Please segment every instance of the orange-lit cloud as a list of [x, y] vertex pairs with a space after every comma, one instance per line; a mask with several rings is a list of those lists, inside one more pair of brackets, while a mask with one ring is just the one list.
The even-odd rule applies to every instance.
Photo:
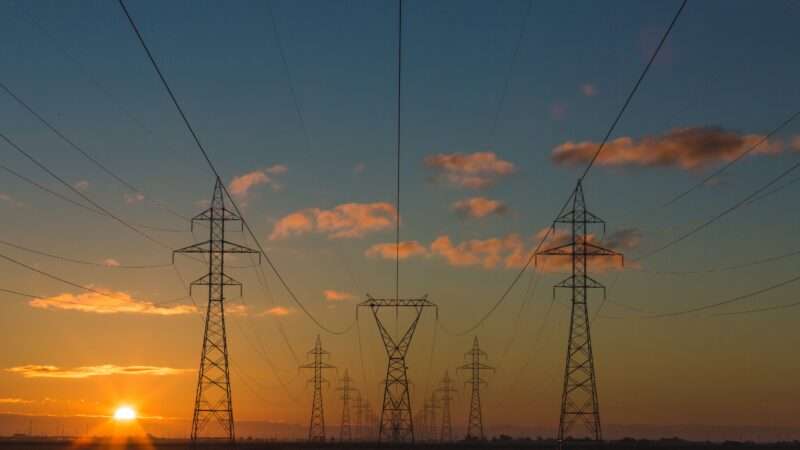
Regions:
[[393, 260], [397, 257], [400, 259], [405, 259], [416, 256], [424, 256], [428, 254], [427, 248], [417, 241], [401, 241], [398, 249], [395, 243], [380, 243], [371, 246], [365, 253], [368, 257], [375, 257]]
[[468, 154], [462, 153], [438, 154], [427, 156], [424, 161], [426, 166], [436, 171], [438, 178], [454, 186], [473, 189], [483, 189], [493, 184], [500, 178], [510, 175], [516, 171], [512, 163], [501, 159], [493, 152], [476, 152]]
[[451, 207], [454, 211], [463, 217], [472, 218], [482, 218], [493, 214], [498, 215], [502, 215], [508, 212], [508, 206], [503, 202], [489, 199], [485, 197], [473, 197], [455, 202]]
[[331, 302], [342, 301], [352, 300], [355, 296], [348, 292], [338, 291], [330, 289], [322, 291], [326, 300]]
[[590, 83], [585, 83], [580, 86], [580, 89], [584, 96], [591, 97], [596, 96], [597, 92], [595, 85]]
[[275, 306], [264, 311], [261, 315], [280, 316], [286, 316], [293, 313], [294, 310], [281, 306]]
[[[450, 265], [457, 267], [479, 266], [485, 269], [494, 269], [499, 267], [519, 269], [523, 267], [531, 257], [536, 246], [548, 229], [540, 231], [530, 239], [526, 240], [517, 234], [510, 234], [503, 237], [496, 237], [484, 239], [474, 239], [454, 244], [449, 236], [443, 235], [436, 238], [430, 245], [430, 254], [440, 257]], [[587, 241], [618, 251], [627, 251], [638, 247], [641, 240], [641, 233], [635, 229], [622, 229], [599, 241], [593, 234], [587, 237]], [[571, 270], [571, 259], [566, 256], [538, 256], [536, 260], [536, 270], [543, 272], [561, 272]], [[592, 271], [604, 271], [621, 268], [621, 258], [603, 257], [589, 257], [589, 264]], [[570, 235], [562, 230], [556, 230], [543, 245], [544, 249], [566, 244], [570, 241]]]
[[15, 207], [18, 207], [23, 206], [23, 203], [19, 202], [13, 197], [9, 194], [4, 193], [0, 193], [0, 201], [1, 201]]
[[103, 265], [107, 266], [108, 267], [118, 267], [121, 265], [120, 264], [117, 260], [112, 258], [108, 258], [103, 261]]
[[[612, 140], [607, 143], [597, 159], [596, 164], [606, 166], [674, 167], [686, 170], [700, 168], [717, 163], [730, 161], [760, 141], [764, 136], [756, 134], [740, 134], [717, 127], [676, 128], [663, 135], [643, 137], [637, 141], [630, 137], [623, 137]], [[596, 153], [599, 144], [590, 141], [576, 142], [568, 141], [556, 147], [552, 153], [552, 159], [558, 165], [576, 165], [588, 163]], [[776, 154], [782, 150], [781, 142], [764, 142], [750, 154]]]
[[61, 368], [57, 366], [32, 364], [8, 368], [5, 370], [12, 373], [19, 374], [26, 378], [53, 378], [82, 379], [92, 377], [118, 375], [141, 376], [159, 376], [178, 375], [195, 371], [192, 369], [180, 369], [165, 367], [141, 365], [129, 366], [119, 366], [111, 364], [98, 365], [94, 366], [84, 366], [72, 368]]
[[0, 398], [0, 404], [26, 404], [33, 403], [33, 401], [31, 400], [27, 400], [19, 398]]
[[288, 167], [282, 164], [278, 164], [267, 168], [255, 170], [238, 176], [234, 176], [229, 184], [228, 188], [231, 194], [241, 199], [245, 199], [253, 187], [260, 185], [271, 185], [276, 190], [280, 189], [280, 185], [269, 175], [280, 175], [288, 172]]
[[376, 202], [374, 203], [348, 203], [339, 205], [329, 210], [310, 208], [292, 213], [282, 218], [276, 223], [270, 236], [271, 240], [283, 239], [292, 236], [313, 232], [324, 234], [331, 238], [356, 238], [361, 237], [368, 233], [392, 228], [397, 221], [397, 214], [393, 205], [385, 202]]
[[115, 314], [119, 313], [142, 314], [166, 316], [171, 316], [196, 313], [197, 309], [192, 305], [161, 306], [149, 301], [133, 299], [127, 292], [119, 292], [97, 289], [101, 293], [89, 292], [79, 294], [65, 293], [45, 298], [37, 298], [29, 301], [29, 305], [35, 308], [42, 309], [66, 310], [102, 314]]
[[142, 202], [145, 198], [144, 194], [140, 193], [136, 192], [138, 193], [124, 193], [123, 196], [124, 200], [126, 204], [134, 204]]
[[88, 181], [86, 180], [80, 180], [76, 182], [73, 185], [74, 188], [80, 191], [84, 191], [88, 190], [90, 185]]

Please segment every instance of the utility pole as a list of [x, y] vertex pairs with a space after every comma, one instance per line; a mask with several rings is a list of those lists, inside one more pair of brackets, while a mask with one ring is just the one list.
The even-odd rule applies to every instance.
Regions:
[[[429, 301], [427, 297], [407, 299], [394, 298], [390, 299], [375, 299], [368, 295], [368, 299], [358, 305], [358, 308], [368, 307], [373, 314], [383, 341], [388, 358], [388, 362], [378, 434], [378, 441], [405, 442], [414, 442], [414, 430], [406, 361], [406, 357], [415, 331], [424, 309], [431, 307], [436, 308], [435, 304]], [[386, 328], [381, 319], [379, 313], [382, 308], [390, 308], [395, 311], [396, 323], [399, 323], [399, 309], [410, 309], [414, 315], [410, 324], [399, 340]]]
[[553, 227], [557, 224], [565, 224], [571, 227], [571, 241], [539, 252], [536, 256], [566, 256], [571, 258], [571, 276], [554, 286], [554, 294], [557, 287], [571, 290], [571, 313], [558, 435], [559, 447], [563, 447], [565, 439], [570, 437], [569, 433], [577, 423], [582, 423], [592, 439], [602, 441], [602, 433], [590, 331], [590, 322], [587, 302], [589, 289], [602, 289], [605, 296], [605, 287], [588, 275], [588, 260], [603, 257], [623, 257], [619, 253], [596, 244], [596, 239], [589, 229], [589, 225], [602, 225], [605, 232], [605, 222], [587, 210], [581, 180], [579, 180], [568, 202], [571, 206], [570, 210], [562, 213], [554, 222]]
[[[353, 441], [353, 437], [351, 423], [350, 407], [351, 393], [358, 391], [351, 386], [351, 380], [347, 368], [342, 379], [342, 386], [337, 389], [342, 392], [342, 411], [339, 442]], [[360, 393], [358, 398], [360, 399]]]
[[456, 392], [456, 389], [452, 387], [453, 380], [449, 376], [448, 370], [446, 371], [444, 376], [437, 391], [441, 395], [442, 419], [442, 423], [440, 433], [440, 442], [453, 442], [451, 413], [450, 412], [452, 400], [452, 394]]
[[226, 208], [224, 188], [221, 180], [217, 177], [209, 208], [192, 218], [191, 225], [192, 231], [196, 222], [207, 222], [210, 237], [207, 241], [176, 250], [173, 254], [173, 260], [175, 254], [205, 254], [208, 262], [208, 273], [190, 284], [190, 294], [194, 286], [208, 286], [208, 299], [200, 363], [190, 439], [194, 442], [202, 438], [222, 438], [231, 442], [235, 442], [235, 434], [229, 368], [229, 359], [224, 310], [225, 286], [235, 286], [239, 288], [241, 296], [242, 285], [224, 272], [224, 260], [226, 254], [258, 254], [260, 263], [261, 255], [258, 251], [227, 241], [225, 235], [227, 223], [237, 222], [241, 225], [241, 218], [234, 212]]
[[466, 370], [470, 371], [470, 378], [466, 383], [471, 384], [472, 391], [466, 438], [468, 440], [485, 440], [482, 416], [482, 411], [480, 393], [480, 389], [482, 385], [486, 385], [486, 381], [480, 378], [480, 372], [487, 370], [494, 371], [494, 368], [480, 362], [482, 358], [488, 358], [487, 354], [480, 349], [477, 335], [473, 341], [473, 345], [471, 351], [464, 353], [468, 363], [459, 367], [458, 370]]
[[314, 361], [298, 367], [301, 369], [313, 369], [313, 376], [308, 382], [314, 385], [314, 390], [308, 438], [309, 441], [322, 442], [326, 442], [325, 427], [325, 423], [322, 392], [322, 384], [327, 382], [323, 376], [323, 370], [336, 368], [325, 361], [329, 357], [330, 353], [322, 349], [321, 341], [319, 335], [317, 335], [314, 348], [307, 353]]

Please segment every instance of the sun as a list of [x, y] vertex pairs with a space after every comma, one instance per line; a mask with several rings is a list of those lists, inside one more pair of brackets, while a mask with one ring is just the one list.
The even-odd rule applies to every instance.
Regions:
[[115, 411], [113, 416], [114, 420], [122, 422], [134, 421], [137, 417], [136, 411], [132, 407], [125, 405], [120, 405]]

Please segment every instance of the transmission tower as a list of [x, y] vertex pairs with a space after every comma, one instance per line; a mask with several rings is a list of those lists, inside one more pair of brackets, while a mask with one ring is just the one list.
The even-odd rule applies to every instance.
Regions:
[[356, 440], [365, 440], [364, 425], [365, 421], [366, 405], [359, 390], [355, 390], [356, 395], [355, 400], [355, 405], [354, 407], [355, 417], [354, 427], [355, 431], [354, 436]]
[[441, 442], [450, 442], [453, 440], [451, 415], [450, 411], [452, 399], [452, 394], [456, 392], [456, 389], [452, 387], [452, 380], [449, 376], [449, 373], [446, 371], [438, 389], [436, 390], [440, 395], [442, 414], [442, 420], [439, 438]]
[[322, 349], [321, 341], [319, 335], [317, 335], [314, 348], [307, 353], [314, 361], [300, 366], [300, 369], [313, 369], [313, 376], [308, 382], [314, 385], [314, 390], [308, 438], [310, 441], [325, 442], [326, 438], [325, 431], [325, 423], [322, 392], [322, 384], [328, 382], [323, 376], [323, 370], [336, 368], [324, 360], [329, 357], [330, 353]]
[[431, 393], [431, 397], [425, 402], [425, 419], [426, 427], [424, 428], [425, 434], [425, 440], [432, 441], [436, 440], [437, 427], [436, 424], [436, 410], [440, 408], [437, 402], [436, 391]]
[[602, 434], [590, 331], [590, 322], [587, 302], [588, 298], [588, 289], [602, 289], [605, 296], [605, 287], [588, 275], [588, 265], [590, 258], [623, 256], [619, 253], [591, 242], [596, 241], [588, 226], [599, 224], [605, 229], [605, 222], [587, 210], [581, 181], [579, 180], [568, 202], [572, 209], [562, 213], [553, 224], [568, 224], [571, 228], [571, 241], [539, 252], [537, 255], [552, 256], [566, 256], [571, 258], [572, 275], [554, 286], [554, 293], [556, 288], [571, 289], [571, 314], [558, 435], [559, 446], [563, 446], [564, 439], [570, 437], [569, 433], [577, 423], [582, 423], [590, 437], [598, 441], [602, 440]]
[[[340, 442], [353, 441], [352, 427], [351, 422], [350, 407], [351, 393], [358, 391], [355, 388], [351, 387], [352, 380], [349, 375], [347, 368], [341, 381], [342, 385], [337, 390], [342, 391], [342, 411], [340, 431]], [[360, 399], [360, 395], [356, 398]]]
[[[375, 299], [369, 296], [367, 300], [359, 304], [358, 307], [369, 307], [375, 319], [387, 353], [388, 361], [383, 400], [378, 432], [378, 441], [405, 442], [414, 442], [414, 431], [408, 378], [407, 373], [406, 357], [415, 331], [421, 316], [425, 308], [437, 306], [425, 297], [410, 299]], [[400, 309], [410, 309], [414, 314], [411, 322], [404, 333], [397, 339], [384, 325], [378, 312], [384, 308], [391, 308], [395, 310], [395, 317], [398, 318]]]
[[235, 286], [242, 290], [242, 284], [224, 273], [224, 264], [225, 254], [258, 254], [260, 262], [261, 254], [257, 251], [225, 240], [226, 223], [237, 222], [241, 225], [241, 218], [235, 213], [227, 209], [224, 194], [224, 187], [221, 180], [217, 178], [209, 208], [194, 217], [191, 222], [193, 231], [195, 222], [208, 222], [209, 237], [207, 241], [179, 249], [172, 253], [191, 254], [205, 254], [208, 261], [208, 273], [190, 284], [190, 295], [193, 286], [208, 286], [208, 299], [201, 356], [192, 422], [191, 437], [192, 442], [205, 437], [223, 438], [233, 442], [235, 438], [234, 422], [229, 371], [229, 361], [224, 311], [225, 286]]
[[480, 389], [482, 385], [486, 385], [486, 381], [480, 378], [480, 372], [487, 370], [494, 371], [494, 368], [480, 362], [482, 358], [488, 358], [486, 352], [482, 351], [479, 346], [478, 338], [474, 337], [472, 349], [464, 354], [468, 363], [459, 367], [458, 370], [466, 370], [470, 371], [470, 378], [467, 382], [471, 387], [472, 391], [466, 438], [468, 440], [485, 440], [482, 416], [482, 411], [480, 395]]

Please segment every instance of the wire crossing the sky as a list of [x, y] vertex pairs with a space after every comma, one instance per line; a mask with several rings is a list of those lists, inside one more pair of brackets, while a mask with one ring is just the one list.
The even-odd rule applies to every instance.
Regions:
[[[686, 6], [688, 0], [683, 0], [662, 37], [658, 45], [654, 50], [650, 58], [612, 123], [589, 163], [576, 182], [579, 183], [585, 178], [599, 156], [642, 83]], [[454, 334], [460, 336], [465, 335], [479, 328], [499, 307], [503, 303], [532, 263], [536, 254], [553, 233], [553, 226], [551, 226], [536, 246], [524, 265], [518, 272], [512, 281], [499, 298], [492, 306], [475, 324], [463, 331]], [[559, 217], [566, 209], [572, 197], [570, 196], [565, 202], [555, 217]]]
[[[163, 86], [167, 92], [206, 162], [215, 177], [221, 179], [220, 175], [194, 129], [152, 54], [134, 20], [127, 8], [123, 0], [117, 0], [138, 39], [150, 62], [160, 79]], [[339, 335], [345, 334], [351, 330], [355, 324], [355, 320], [342, 330], [335, 330], [327, 326], [314, 316], [299, 299], [286, 281], [264, 249], [249, 223], [244, 217], [237, 203], [230, 194], [226, 186], [222, 183], [222, 188], [228, 198], [236, 213], [241, 219], [242, 224], [267, 262], [273, 272], [293, 301], [303, 312], [308, 317], [321, 329], [330, 334]]]

